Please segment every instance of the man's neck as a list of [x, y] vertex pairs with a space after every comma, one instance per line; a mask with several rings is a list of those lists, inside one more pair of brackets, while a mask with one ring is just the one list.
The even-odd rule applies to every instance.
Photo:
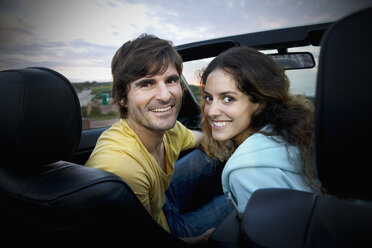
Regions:
[[127, 121], [132, 130], [136, 133], [139, 138], [149, 153], [152, 154], [161, 153], [163, 149], [163, 140], [164, 132], [160, 132], [152, 130], [149, 129], [139, 125], [137, 125], [129, 119], [127, 119]]

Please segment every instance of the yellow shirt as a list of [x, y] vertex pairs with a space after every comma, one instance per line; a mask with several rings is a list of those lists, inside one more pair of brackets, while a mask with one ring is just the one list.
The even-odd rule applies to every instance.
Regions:
[[89, 159], [86, 164], [86, 166], [105, 170], [115, 174], [124, 179], [134, 192], [143, 205], [147, 205], [150, 203], [152, 217], [156, 221], [166, 230], [169, 231], [168, 223], [162, 208], [165, 202], [165, 193], [174, 172], [174, 166], [181, 151], [194, 147], [196, 143], [196, 139], [193, 133], [177, 121], [175, 126], [171, 129], [165, 132], [163, 139], [165, 149], [166, 173], [162, 170], [153, 156], [149, 153], [136, 134], [129, 126], [125, 119], [122, 119], [110, 128], [102, 133]]

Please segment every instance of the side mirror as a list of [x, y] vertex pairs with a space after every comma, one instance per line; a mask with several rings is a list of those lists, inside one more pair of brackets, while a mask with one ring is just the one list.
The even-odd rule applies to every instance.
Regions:
[[295, 53], [290, 53], [272, 54], [268, 54], [273, 60], [281, 66], [284, 70], [297, 69], [313, 68], [315, 66], [315, 62], [314, 58], [312, 54], [308, 52], [299, 52]]

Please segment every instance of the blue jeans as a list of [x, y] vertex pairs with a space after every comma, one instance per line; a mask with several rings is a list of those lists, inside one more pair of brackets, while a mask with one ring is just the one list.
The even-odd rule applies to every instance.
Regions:
[[222, 191], [221, 178], [222, 166], [214, 162], [208, 161], [206, 154], [196, 149], [178, 160], [175, 166], [175, 171], [165, 195], [166, 195], [166, 202], [163, 208], [172, 235], [179, 237], [191, 237], [199, 235], [203, 233], [208, 229], [216, 226], [233, 210], [233, 206], [226, 198]]

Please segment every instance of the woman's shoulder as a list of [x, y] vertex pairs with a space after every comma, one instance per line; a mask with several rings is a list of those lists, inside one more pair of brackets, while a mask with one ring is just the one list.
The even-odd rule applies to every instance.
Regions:
[[226, 165], [229, 169], [234, 170], [242, 168], [255, 167], [267, 167], [278, 168], [293, 171], [297, 170], [296, 165], [299, 161], [299, 150], [295, 147], [287, 145], [285, 141], [281, 138], [277, 136], [268, 136], [260, 132], [254, 134], [245, 140], [236, 150], [232, 156], [231, 156]]
[[275, 148], [285, 148], [286, 144], [286, 142], [281, 137], [273, 135], [265, 135], [267, 134], [269, 129], [266, 127], [257, 132], [249, 137], [239, 146], [234, 154], [237, 153], [257, 152]]

